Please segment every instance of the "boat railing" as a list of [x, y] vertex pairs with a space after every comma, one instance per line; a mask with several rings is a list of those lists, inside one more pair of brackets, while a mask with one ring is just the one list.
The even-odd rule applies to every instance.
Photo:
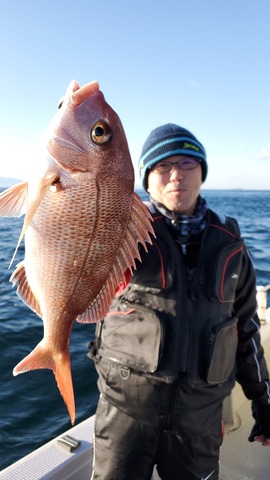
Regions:
[[267, 294], [270, 289], [270, 284], [269, 284], [265, 286], [257, 286], [257, 295], [258, 311], [258, 315], [262, 323], [270, 321], [270, 308], [267, 308], [268, 302], [267, 298]]

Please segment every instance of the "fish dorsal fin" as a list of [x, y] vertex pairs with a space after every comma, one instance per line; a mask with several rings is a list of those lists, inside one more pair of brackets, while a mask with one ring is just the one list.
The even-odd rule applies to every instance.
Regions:
[[134, 192], [133, 197], [132, 206], [130, 219], [125, 236], [109, 275], [102, 289], [87, 310], [76, 318], [77, 322], [88, 323], [94, 323], [103, 319], [108, 311], [112, 300], [115, 296], [115, 293], [121, 281], [125, 281], [125, 273], [128, 268], [132, 274], [132, 269], [136, 269], [135, 259], [141, 260], [138, 243], [141, 243], [147, 252], [146, 242], [152, 244], [150, 234], [155, 235], [151, 223], [152, 219], [151, 214], [138, 195]]
[[17, 289], [17, 293], [18, 295], [24, 303], [38, 315], [42, 317], [39, 303], [33, 293], [29, 285], [25, 270], [24, 262], [22, 261], [17, 265], [16, 269], [12, 275], [10, 279], [13, 285], [18, 284]]
[[20, 217], [26, 213], [26, 203], [28, 187], [28, 182], [22, 182], [15, 185], [6, 190], [0, 194], [0, 216], [5, 217]]
[[29, 225], [35, 214], [37, 209], [41, 203], [43, 198], [48, 190], [54, 182], [58, 179], [58, 175], [54, 174], [47, 177], [43, 177], [40, 181], [38, 185], [36, 190], [36, 194], [33, 199], [28, 202], [27, 209], [23, 225], [19, 239], [14, 253], [10, 263], [9, 268], [10, 268], [13, 262], [21, 242]]

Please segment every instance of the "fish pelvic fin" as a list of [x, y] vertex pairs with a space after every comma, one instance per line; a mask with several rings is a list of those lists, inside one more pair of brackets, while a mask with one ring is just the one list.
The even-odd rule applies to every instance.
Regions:
[[26, 204], [28, 188], [28, 182], [22, 182], [15, 185], [4, 191], [0, 195], [0, 217], [20, 217], [26, 213]]
[[30, 223], [33, 218], [47, 191], [51, 186], [58, 178], [58, 175], [54, 174], [47, 177], [43, 177], [40, 181], [37, 189], [37, 193], [34, 197], [32, 201], [29, 201], [29, 205], [27, 205], [27, 209], [21, 233], [14, 253], [10, 263], [9, 268], [10, 268], [14, 260], [20, 244]]
[[138, 195], [134, 192], [132, 201], [132, 205], [130, 218], [124, 239], [120, 247], [114, 263], [105, 283], [101, 291], [87, 310], [76, 318], [77, 321], [83, 323], [95, 323], [101, 321], [106, 315], [109, 309], [111, 302], [116, 295], [119, 286], [122, 282], [126, 283], [127, 269], [132, 275], [133, 269], [136, 269], [136, 259], [141, 260], [139, 249], [139, 242], [147, 252], [147, 247], [146, 243], [152, 244], [151, 235], [156, 237], [151, 223], [153, 220], [151, 214], [146, 206], [142, 201]]
[[41, 312], [40, 305], [33, 293], [29, 285], [25, 270], [24, 260], [17, 265], [16, 269], [10, 278], [10, 280], [14, 286], [18, 284], [17, 290], [17, 294], [26, 305], [38, 315], [41, 317], [42, 316]]
[[65, 351], [53, 353], [45, 344], [44, 340], [42, 340], [29, 355], [16, 365], [13, 371], [13, 376], [33, 370], [42, 369], [51, 369], [54, 373], [57, 385], [67, 407], [70, 417], [73, 426], [75, 422], [75, 406], [74, 395], [69, 353], [67, 348]]

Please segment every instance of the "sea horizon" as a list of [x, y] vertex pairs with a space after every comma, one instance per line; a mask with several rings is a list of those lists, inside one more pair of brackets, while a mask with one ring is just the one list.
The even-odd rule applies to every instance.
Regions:
[[[269, 192], [270, 190], [270, 186], [269, 189], [261, 188], [248, 188], [240, 187], [234, 188], [236, 187], [228, 188], [230, 187], [218, 188], [213, 188], [202, 186], [201, 188], [201, 192], [214, 191], [214, 192], [223, 191], [242, 192], [240, 191], [253, 192]], [[16, 178], [10, 177], [0, 177], [0, 190], [6, 189], [19, 183], [23, 181], [24, 180]], [[135, 184], [135, 191], [139, 190], [143, 191], [143, 187], [139, 184]]]

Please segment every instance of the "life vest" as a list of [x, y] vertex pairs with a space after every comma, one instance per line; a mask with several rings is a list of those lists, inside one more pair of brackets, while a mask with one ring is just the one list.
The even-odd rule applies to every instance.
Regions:
[[174, 240], [162, 215], [152, 211], [156, 236], [146, 252], [141, 250], [141, 262], [137, 261], [137, 267], [128, 285], [120, 295], [114, 299], [109, 312], [102, 324], [98, 326], [93, 358], [97, 361], [114, 364], [115, 366], [166, 382], [173, 382], [181, 372], [187, 372], [195, 385], [206, 384], [212, 385], [225, 383], [233, 374], [238, 340], [237, 333], [237, 313], [233, 308], [243, 265], [247, 253], [236, 221], [228, 217], [220, 217], [209, 208], [207, 215], [207, 224], [202, 238], [198, 264], [190, 280], [179, 249]]

